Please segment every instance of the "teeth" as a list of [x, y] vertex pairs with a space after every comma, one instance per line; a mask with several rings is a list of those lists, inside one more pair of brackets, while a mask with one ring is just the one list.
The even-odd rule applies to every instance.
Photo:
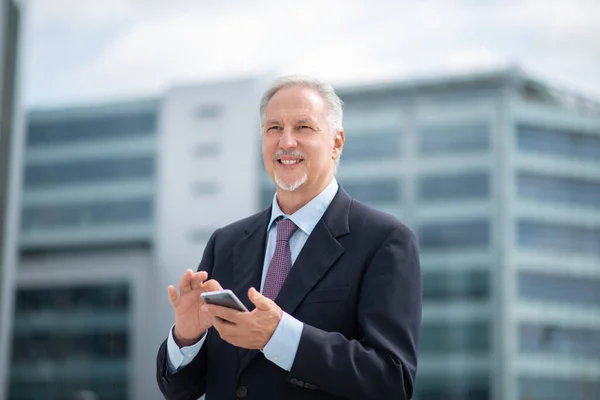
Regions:
[[299, 160], [280, 160], [282, 164], [291, 165], [291, 164], [295, 164], [301, 161]]

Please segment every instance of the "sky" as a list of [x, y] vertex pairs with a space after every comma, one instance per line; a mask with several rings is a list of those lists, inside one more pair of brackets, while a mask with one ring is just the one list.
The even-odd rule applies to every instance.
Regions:
[[71, 0], [23, 0], [25, 4], [23, 89], [25, 106], [54, 106], [160, 95], [168, 86], [253, 75], [298, 73], [312, 75], [337, 85], [400, 80], [494, 69], [517, 65], [533, 76], [560, 88], [571, 90], [600, 100], [600, 0], [505, 0], [489, 1], [461, 0], [300, 0], [109, 0], [95, 1]]

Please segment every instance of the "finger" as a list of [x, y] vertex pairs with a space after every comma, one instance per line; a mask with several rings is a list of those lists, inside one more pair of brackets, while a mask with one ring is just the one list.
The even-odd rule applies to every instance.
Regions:
[[219, 282], [213, 279], [212, 279], [202, 283], [201, 288], [202, 291], [215, 291], [222, 290], [222, 288]]
[[191, 279], [193, 275], [192, 269], [188, 269], [184, 274], [180, 280], [179, 283], [179, 291], [180, 295], [183, 295], [191, 291]]
[[215, 317], [217, 317], [229, 322], [236, 323], [238, 320], [240, 312], [236, 310], [230, 308], [214, 305], [205, 304], [202, 309], [208, 312]]
[[228, 341], [227, 339], [231, 334], [231, 328], [235, 325], [231, 323], [218, 317], [213, 317], [212, 320], [212, 326], [216, 329], [219, 334], [219, 335], [223, 340]]
[[176, 307], [179, 302], [179, 297], [177, 293], [177, 291], [173, 285], [169, 285], [168, 288], [168, 296], [170, 304], [174, 307]]
[[273, 304], [272, 300], [264, 296], [255, 289], [256, 288], [251, 287], [248, 292], [248, 296], [257, 309], [261, 310], [266, 311], [272, 308]]
[[208, 277], [208, 275], [206, 271], [200, 271], [193, 274], [191, 280], [191, 288], [194, 290], [201, 289], [202, 285], [202, 284]]

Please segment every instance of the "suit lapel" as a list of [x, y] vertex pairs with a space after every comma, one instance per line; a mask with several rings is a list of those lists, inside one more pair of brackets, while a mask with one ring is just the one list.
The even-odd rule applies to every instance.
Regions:
[[[292, 315], [307, 294], [321, 279], [344, 252], [344, 248], [336, 239], [341, 236], [349, 233], [348, 216], [351, 200], [350, 196], [340, 187], [336, 195], [320, 221], [318, 222], [298, 256], [276, 299], [276, 303], [286, 312]], [[259, 350], [245, 350], [241, 349], [241, 364], [239, 374], [258, 354]], [[266, 225], [261, 228], [264, 232], [260, 263], [264, 262], [264, 252], [266, 236]]]
[[298, 256], [276, 299], [276, 303], [286, 312], [292, 315], [307, 294], [326, 273], [340, 256], [344, 253], [344, 249], [332, 235], [324, 221], [320, 219]]

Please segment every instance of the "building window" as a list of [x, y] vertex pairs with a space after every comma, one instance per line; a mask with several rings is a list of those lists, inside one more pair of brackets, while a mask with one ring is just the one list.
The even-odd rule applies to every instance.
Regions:
[[450, 323], [443, 320], [438, 322], [426, 322], [422, 323], [419, 350], [420, 353], [426, 354], [477, 353], [488, 352], [490, 348], [490, 332], [489, 323], [483, 321], [479, 322], [464, 322]]
[[348, 135], [344, 144], [342, 155], [342, 160], [354, 161], [369, 160], [380, 160], [397, 158], [400, 154], [399, 147], [400, 138], [399, 134], [392, 132], [386, 133], [377, 133], [370, 135]]
[[389, 179], [387, 180], [374, 180], [362, 182], [348, 182], [340, 184], [348, 193], [351, 196], [357, 200], [366, 203], [398, 203], [401, 199], [400, 183], [395, 179]]
[[464, 271], [447, 271], [431, 272], [425, 269], [423, 273], [423, 299], [433, 301], [485, 300], [489, 299], [490, 293], [489, 273], [485, 271], [468, 270]]
[[485, 220], [474, 220], [470, 221], [441, 223], [431, 223], [421, 225], [419, 229], [419, 241], [422, 248], [429, 250], [452, 250], [453, 248], [476, 247], [483, 247], [488, 245], [490, 240], [489, 236], [490, 234], [489, 222]]
[[459, 153], [485, 150], [489, 148], [489, 129], [486, 123], [478, 122], [464, 124], [448, 124], [433, 126], [423, 126], [418, 133], [418, 146], [420, 154], [430, 154]]
[[195, 111], [195, 116], [200, 119], [216, 119], [222, 116], [224, 111], [222, 107], [218, 105], [214, 104], [210, 104], [208, 105], [203, 105], [197, 108], [196, 113]]
[[[17, 292], [15, 329], [20, 331], [13, 335], [9, 398], [76, 398], [82, 390], [93, 392], [100, 398], [127, 398], [128, 359], [130, 354], [129, 321], [119, 326], [106, 323], [107, 317], [114, 317], [120, 314], [128, 321], [130, 304], [129, 291], [127, 284], [115, 284], [98, 286], [92, 285], [74, 287], [21, 289]], [[80, 320], [85, 317], [88, 321], [86, 325], [55, 322]], [[47, 370], [59, 370], [58, 374], [46, 374]], [[32, 329], [37, 325], [42, 325], [46, 329]], [[48, 368], [39, 369], [40, 364]]]
[[218, 182], [214, 181], [212, 182], [198, 182], [194, 183], [192, 187], [192, 191], [193, 195], [198, 196], [213, 195], [217, 193], [219, 188]]
[[552, 275], [544, 273], [528, 272], [523, 271], [518, 274], [518, 289], [519, 297], [525, 299], [555, 302], [559, 304], [563, 304], [567, 303], [579, 306], [600, 307], [600, 279], [588, 278], [580, 278], [564, 276]]
[[595, 359], [600, 359], [600, 330], [596, 330], [580, 328], [571, 328], [554, 325], [544, 325], [522, 324], [519, 327], [519, 349], [525, 353], [546, 354], [560, 354]]
[[554, 129], [537, 127], [523, 124], [517, 125], [517, 140], [518, 148], [522, 150], [527, 151], [556, 155], [577, 159], [596, 161], [600, 161], [600, 136], [570, 131], [563, 131]]
[[448, 373], [440, 375], [427, 374], [421, 375], [416, 384], [414, 399], [419, 400], [491, 400], [489, 377], [479, 374], [468, 374], [449, 371]]
[[526, 400], [532, 399], [533, 400], [593, 400], [600, 399], [600, 379], [593, 380], [583, 376], [570, 380], [555, 378], [519, 378], [519, 399]]
[[47, 288], [25, 289], [18, 290], [16, 300], [16, 309], [21, 312], [40, 311], [50, 310], [59, 311], [105, 310], [106, 311], [123, 310], [129, 308], [129, 297], [128, 286], [124, 284], [116, 284], [118, 285], [96, 286], [85, 286], [58, 288], [46, 289]]
[[135, 199], [131, 200], [98, 202], [87, 204], [72, 204], [49, 206], [28, 206], [23, 208], [22, 229], [25, 231], [41, 228], [74, 227], [109, 225], [143, 221], [150, 222], [152, 215], [152, 201], [149, 199]]
[[418, 187], [418, 195], [420, 200], [448, 200], [455, 199], [484, 198], [489, 195], [489, 173], [483, 172], [471, 172], [458, 174], [430, 176], [423, 177], [419, 180]]
[[586, 206], [600, 208], [600, 182], [594, 182], [581, 179], [552, 177], [538, 174], [521, 172], [518, 175], [517, 183], [518, 187], [518, 194], [523, 198], [532, 199], [537, 201], [561, 204], [568, 204]]
[[190, 233], [190, 240], [195, 243], [207, 243], [215, 230], [214, 229], [202, 228], [196, 228], [198, 229], [193, 229]]
[[25, 185], [29, 188], [64, 184], [102, 182], [128, 179], [151, 178], [154, 174], [154, 159], [151, 157], [133, 157], [126, 159], [101, 159], [90, 161], [77, 161], [47, 164], [31, 164], [26, 167], [25, 176]]
[[197, 158], [210, 158], [218, 156], [221, 152], [221, 148], [219, 142], [205, 142], [207, 143], [202, 143], [195, 146], [194, 151], [194, 156]]
[[600, 228], [588, 228], [529, 221], [525, 220], [518, 222], [517, 235], [519, 245], [524, 248], [538, 249], [560, 251], [566, 251], [576, 253], [600, 255]]
[[28, 124], [28, 147], [40, 147], [55, 144], [70, 144], [91, 141], [105, 140], [154, 135], [157, 128], [157, 116], [155, 111], [148, 111], [143, 113], [133, 113], [124, 115], [98, 116], [83, 118], [72, 117], [68, 119], [52, 121], [33, 121]]
[[261, 188], [260, 199], [260, 207], [264, 209], [272, 206], [273, 200], [276, 190], [275, 188], [270, 185], [268, 186], [264, 186]]

